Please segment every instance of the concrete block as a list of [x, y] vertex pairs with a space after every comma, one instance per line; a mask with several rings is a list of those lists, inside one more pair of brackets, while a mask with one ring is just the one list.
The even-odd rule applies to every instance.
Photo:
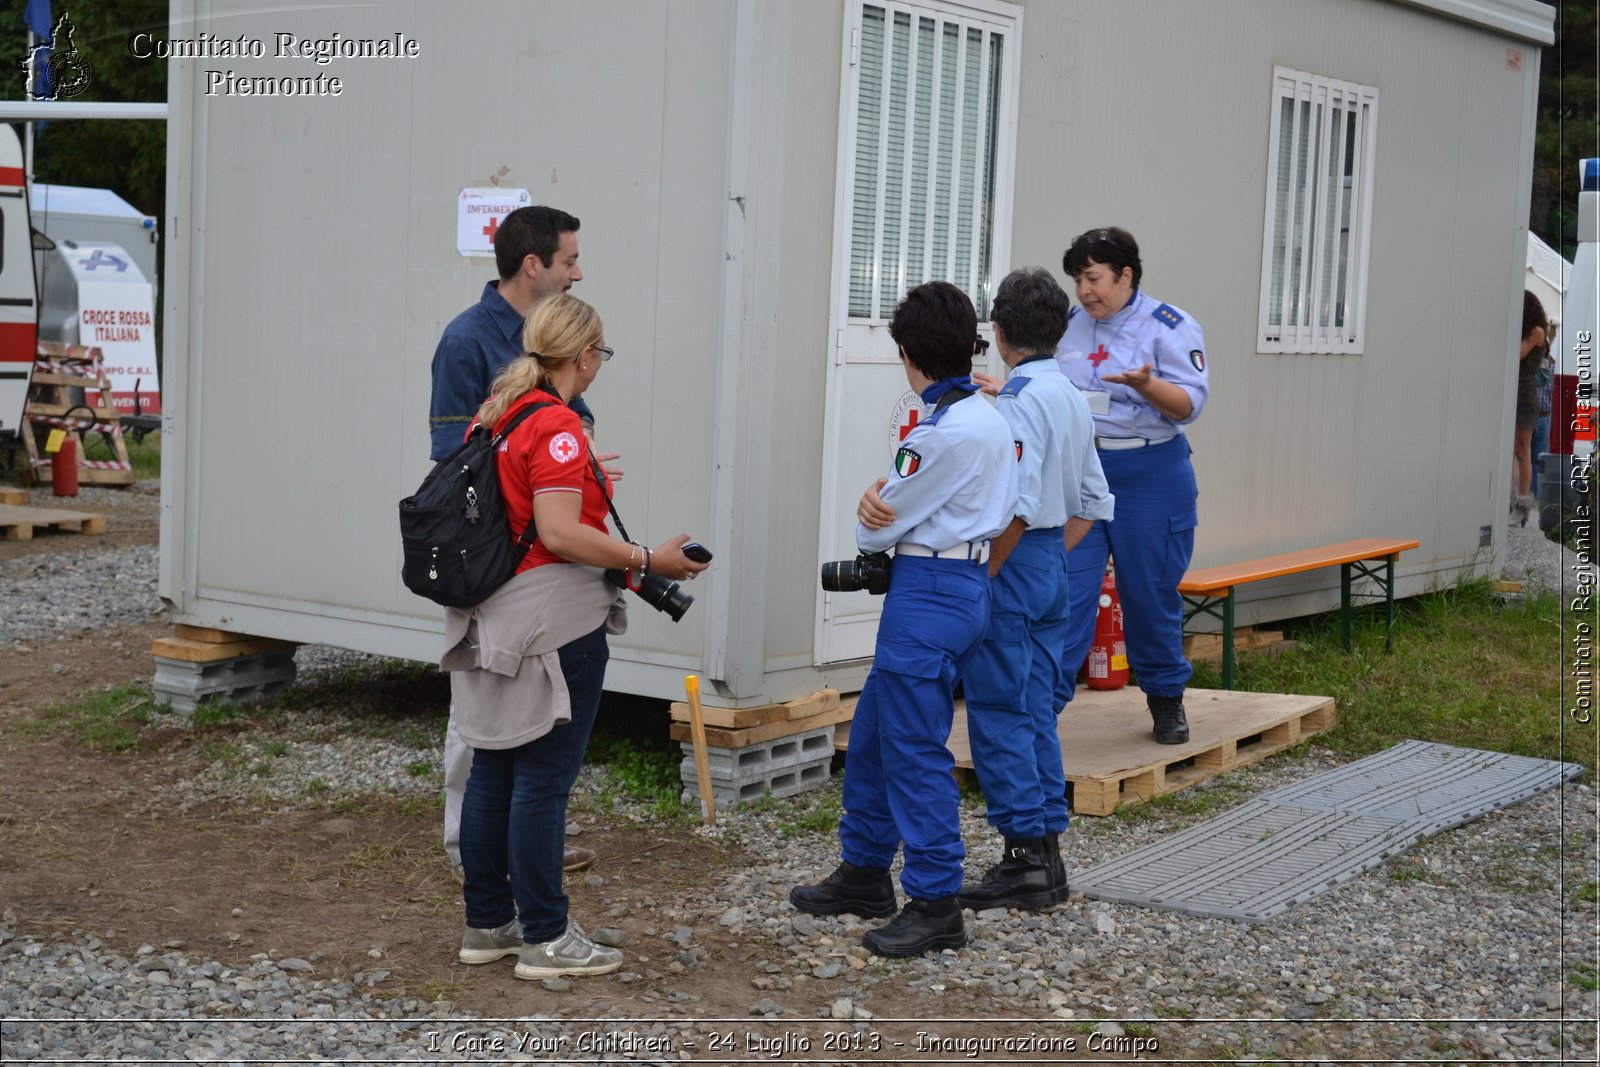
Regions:
[[263, 699], [277, 694], [291, 685], [297, 673], [292, 650], [240, 656], [208, 662], [180, 660], [157, 656], [153, 687], [157, 700], [170, 703], [173, 710], [181, 714], [191, 714], [200, 704], [222, 702], [246, 702]]
[[[787, 797], [822, 785], [829, 781], [833, 756], [831, 750], [820, 758], [751, 774], [732, 781], [713, 778], [712, 795], [719, 811], [731, 811], [740, 804], [757, 801], [770, 792], [773, 797]], [[690, 776], [681, 796], [683, 804], [698, 806], [704, 815], [704, 805], [700, 803], [697, 781], [693, 780], [692, 760], [689, 760]]]
[[[802, 763], [812, 762], [832, 754], [834, 726], [824, 727], [739, 748], [707, 747], [707, 764], [713, 782], [733, 783], [743, 779], [767, 774]], [[679, 768], [683, 782], [693, 785], [697, 782], [693, 743], [680, 742], [683, 758]]]

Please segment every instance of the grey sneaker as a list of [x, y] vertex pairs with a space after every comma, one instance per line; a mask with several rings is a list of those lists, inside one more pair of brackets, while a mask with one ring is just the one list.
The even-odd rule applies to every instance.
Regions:
[[542, 944], [523, 944], [514, 972], [515, 978], [532, 980], [565, 975], [605, 974], [616, 970], [621, 966], [623, 955], [618, 949], [595, 945], [576, 922], [569, 921], [566, 931], [555, 940]]
[[518, 954], [524, 945], [521, 924], [514, 918], [507, 923], [494, 929], [465, 928], [458, 957], [462, 963], [472, 965], [492, 963], [506, 956]]

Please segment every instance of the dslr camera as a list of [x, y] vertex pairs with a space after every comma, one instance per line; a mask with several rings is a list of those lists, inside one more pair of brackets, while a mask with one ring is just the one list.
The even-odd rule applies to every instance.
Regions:
[[683, 591], [679, 583], [661, 576], [652, 574], [637, 580], [637, 584], [629, 584], [630, 573], [621, 569], [609, 569], [604, 572], [607, 580], [617, 587], [631, 591], [657, 610], [666, 614], [675, 622], [680, 621], [694, 601], [694, 597]]
[[872, 595], [885, 595], [890, 583], [890, 555], [884, 552], [860, 553], [854, 560], [824, 563], [821, 568], [821, 586], [823, 590], [833, 592], [865, 590]]

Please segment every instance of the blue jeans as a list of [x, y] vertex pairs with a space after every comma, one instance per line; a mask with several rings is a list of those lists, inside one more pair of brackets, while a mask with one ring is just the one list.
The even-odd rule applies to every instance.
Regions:
[[562, 886], [566, 814], [570, 790], [577, 777], [597, 713], [609, 651], [604, 626], [561, 647], [558, 654], [570, 697], [572, 718], [541, 737], [512, 749], [475, 749], [462, 807], [460, 839], [467, 926], [492, 929], [520, 916], [525, 942], [533, 945], [556, 939], [566, 930], [568, 901]]

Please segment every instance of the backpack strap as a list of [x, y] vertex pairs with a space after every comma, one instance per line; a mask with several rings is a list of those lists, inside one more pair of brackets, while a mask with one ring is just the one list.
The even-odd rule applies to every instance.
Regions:
[[[492, 436], [490, 443], [492, 453], [501, 441], [507, 437], [527, 418], [540, 409], [553, 406], [552, 402], [540, 402], [526, 406], [515, 415], [501, 432]], [[531, 547], [537, 535], [534, 521], [532, 516], [516, 542], [526, 549]]]

